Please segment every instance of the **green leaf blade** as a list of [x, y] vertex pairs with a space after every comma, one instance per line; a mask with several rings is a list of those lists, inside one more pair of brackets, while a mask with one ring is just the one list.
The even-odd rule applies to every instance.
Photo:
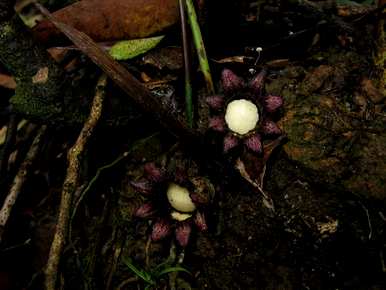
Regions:
[[177, 266], [175, 267], [169, 267], [162, 270], [157, 273], [157, 277], [160, 277], [166, 274], [173, 272], [184, 272], [189, 274], [190, 275], [192, 274], [186, 269], [182, 267]]
[[109, 53], [115, 60], [126, 60], [131, 59], [148, 51], [157, 46], [164, 36], [157, 36], [148, 38], [138, 39], [119, 41], [110, 48]]
[[126, 266], [139, 277], [143, 280], [149, 284], [154, 285], [155, 285], [155, 281], [153, 280], [151, 275], [145, 271], [143, 271], [139, 269], [130, 262], [132, 261], [128, 259], [124, 259], [123, 261]]

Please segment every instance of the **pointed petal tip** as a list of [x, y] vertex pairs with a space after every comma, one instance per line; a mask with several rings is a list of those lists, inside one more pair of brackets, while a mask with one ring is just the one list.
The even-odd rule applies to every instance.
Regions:
[[151, 239], [154, 241], [158, 241], [164, 238], [169, 235], [171, 231], [171, 227], [169, 222], [163, 219], [159, 219], [153, 226], [153, 227], [151, 235]]
[[149, 217], [154, 214], [155, 210], [153, 204], [149, 202], [142, 205], [135, 211], [134, 216], [141, 218], [145, 218]]
[[245, 144], [247, 148], [256, 153], [262, 153], [263, 149], [261, 141], [261, 136], [258, 134], [256, 134], [251, 136], [244, 141], [244, 145]]
[[190, 195], [191, 200], [192, 198], [193, 203], [201, 205], [209, 203], [209, 199], [207, 195], [204, 195], [204, 193], [199, 193], [195, 192], [191, 194]]
[[129, 183], [134, 189], [134, 190], [138, 192], [146, 195], [150, 194], [153, 188], [151, 182], [145, 179], [142, 179], [138, 181], [130, 181]]
[[212, 95], [214, 96], [210, 96], [205, 99], [207, 104], [213, 109], [219, 110], [220, 109], [224, 106], [224, 98], [222, 96], [218, 95]]
[[154, 162], [149, 162], [144, 165], [144, 169], [145, 173], [147, 179], [152, 181], [153, 182], [159, 182], [163, 180], [164, 175], [161, 169], [156, 166]]
[[260, 94], [261, 95], [263, 88], [265, 79], [267, 72], [265, 69], [263, 69], [249, 82], [249, 86], [259, 98]]
[[262, 131], [264, 135], [279, 135], [283, 132], [282, 131], [275, 122], [274, 122], [270, 120], [265, 120], [262, 124]]
[[221, 80], [224, 92], [227, 93], [231, 93], [240, 89], [245, 86], [244, 81], [239, 77], [232, 71], [229, 69], [224, 69], [222, 72]]
[[283, 99], [281, 96], [269, 95], [265, 97], [264, 102], [264, 107], [266, 111], [271, 113], [276, 111], [278, 109], [283, 106]]
[[188, 245], [191, 232], [191, 225], [187, 222], [181, 222], [177, 227], [175, 232], [176, 236], [176, 239], [180, 246], [185, 247]]
[[217, 116], [209, 119], [209, 128], [215, 131], [221, 132], [225, 131], [225, 127], [226, 127], [225, 123], [225, 119], [222, 117]]
[[231, 134], [229, 135], [228, 135], [224, 138], [223, 151], [225, 153], [226, 153], [230, 150], [236, 147], [239, 143], [239, 139], [235, 136]]

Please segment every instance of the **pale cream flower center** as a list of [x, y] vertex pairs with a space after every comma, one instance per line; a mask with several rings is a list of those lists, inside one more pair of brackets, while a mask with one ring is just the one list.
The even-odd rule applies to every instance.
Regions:
[[255, 128], [257, 123], [259, 120], [259, 114], [257, 106], [252, 102], [248, 100], [244, 99], [238, 99], [240, 100], [235, 100], [229, 103], [226, 110], [225, 117], [225, 121], [229, 129], [234, 132], [238, 134], [243, 135], [249, 132]]
[[174, 183], [170, 183], [170, 184], [167, 191], [167, 196], [168, 200], [172, 207], [178, 211], [183, 212], [191, 212], [195, 210], [196, 208], [190, 197], [189, 191], [184, 187], [178, 185]]

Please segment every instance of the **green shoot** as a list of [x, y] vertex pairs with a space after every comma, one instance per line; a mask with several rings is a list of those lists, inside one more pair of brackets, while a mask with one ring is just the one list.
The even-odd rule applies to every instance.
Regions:
[[172, 266], [167, 262], [162, 263], [157, 266], [153, 269], [148, 270], [150, 271], [143, 270], [145, 269], [140, 269], [134, 265], [131, 259], [127, 258], [123, 260], [124, 264], [138, 277], [142, 279], [146, 284], [145, 289], [150, 289], [155, 286], [156, 286], [158, 282], [161, 278], [167, 274], [175, 272], [184, 272], [190, 274], [191, 274], [189, 271], [182, 267], [178, 266]]
[[202, 36], [194, 6], [192, 0], [185, 0], [187, 13], [190, 26], [191, 27], [194, 44], [196, 49], [199, 61], [200, 67], [205, 79], [208, 93], [210, 94], [214, 94], [214, 87], [210, 71], [210, 69]]

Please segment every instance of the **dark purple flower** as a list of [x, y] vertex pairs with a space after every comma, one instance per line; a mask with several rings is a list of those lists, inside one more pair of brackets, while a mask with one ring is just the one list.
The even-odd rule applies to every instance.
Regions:
[[[195, 224], [198, 230], [203, 230], [207, 228], [203, 213], [196, 209], [208, 203], [210, 199], [209, 195], [213, 195], [214, 188], [206, 178], [198, 176], [192, 177], [188, 176], [186, 170], [178, 166], [173, 169], [174, 177], [170, 179], [171, 173], [166, 173], [165, 169], [159, 168], [153, 163], [148, 163], [144, 165], [144, 177], [138, 181], [133, 181], [129, 183], [139, 192], [147, 196], [150, 200], [142, 205], [135, 211], [134, 216], [142, 218], [151, 218], [156, 220], [152, 226], [151, 239], [154, 241], [158, 241], [166, 237], [171, 234], [172, 228], [175, 228], [175, 237], [179, 244], [184, 247], [188, 244], [190, 234], [192, 230], [192, 225]], [[165, 188], [165, 198], [160, 198], [161, 190], [153, 191], [158, 188]], [[188, 201], [193, 205], [190, 210], [182, 210], [181, 207], [186, 208]], [[177, 200], [180, 204], [177, 208]], [[194, 195], [197, 199], [192, 199]], [[185, 184], [189, 184], [188, 188]]]
[[207, 102], [212, 109], [211, 113], [214, 114], [210, 117], [208, 127], [214, 131], [225, 133], [223, 144], [223, 150], [225, 154], [235, 147], [242, 144], [249, 150], [257, 154], [262, 154], [263, 150], [263, 138], [274, 138], [282, 134], [281, 130], [272, 119], [275, 112], [283, 106], [283, 98], [275, 95], [270, 95], [264, 96], [264, 84], [267, 73], [264, 69], [258, 74], [247, 84], [240, 78], [228, 69], [224, 69], [222, 73], [222, 84], [224, 93], [227, 97], [226, 103], [222, 96], [212, 96], [207, 98]]

